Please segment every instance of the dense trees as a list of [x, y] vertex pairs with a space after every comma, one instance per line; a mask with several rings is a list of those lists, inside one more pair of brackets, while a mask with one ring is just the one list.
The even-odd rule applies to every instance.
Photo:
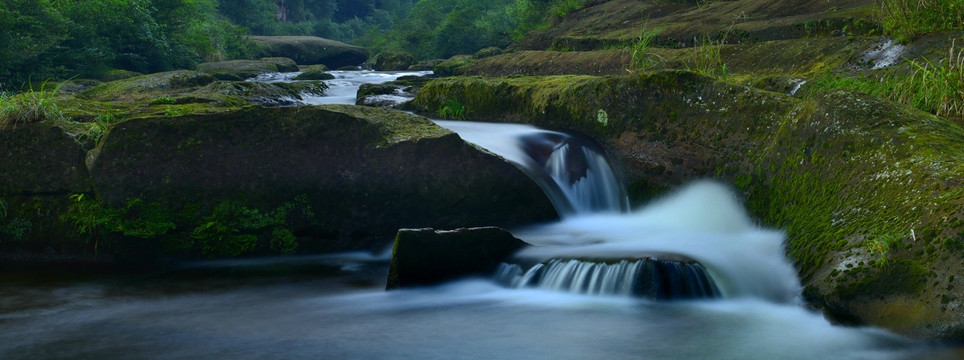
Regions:
[[371, 47], [375, 52], [386, 50], [410, 52], [419, 58], [435, 58], [473, 52], [488, 46], [503, 47], [550, 18], [578, 8], [586, 0], [175, 0], [0, 0], [0, 90], [12, 90], [31, 79], [82, 77], [96, 77], [112, 69], [151, 72], [180, 68], [191, 68], [198, 62], [244, 57], [252, 50], [244, 35], [314, 35]]

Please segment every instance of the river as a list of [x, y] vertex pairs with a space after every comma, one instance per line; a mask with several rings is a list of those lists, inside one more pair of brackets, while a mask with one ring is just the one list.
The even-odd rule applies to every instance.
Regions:
[[[615, 210], [601, 212], [593, 202], [572, 201], [560, 222], [510, 230], [521, 238], [540, 246], [521, 251], [518, 260], [584, 256], [617, 258], [659, 252], [681, 254], [705, 264], [722, 290], [723, 298], [668, 301], [613, 295], [591, 295], [541, 288], [508, 288], [491, 276], [463, 279], [432, 287], [384, 291], [390, 252], [191, 262], [139, 268], [0, 268], [0, 358], [8, 359], [640, 359], [957, 359], [962, 353], [950, 347], [913, 341], [877, 328], [834, 326], [801, 301], [798, 280], [783, 252], [783, 234], [777, 230], [756, 228], [725, 185], [700, 181], [654, 203], [630, 211], [622, 199], [603, 202]], [[348, 87], [360, 76], [339, 72]], [[595, 165], [586, 163], [580, 174], [589, 174]], [[578, 181], [569, 181], [576, 189], [587, 185]], [[554, 149], [578, 147], [575, 141]], [[523, 137], [539, 131], [526, 128]], [[577, 191], [590, 197], [599, 192]], [[345, 104], [346, 98], [327, 99]]]

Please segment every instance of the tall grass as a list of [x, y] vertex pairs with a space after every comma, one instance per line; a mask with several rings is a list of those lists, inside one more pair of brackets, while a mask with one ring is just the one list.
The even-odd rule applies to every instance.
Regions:
[[901, 42], [909, 42], [923, 35], [945, 30], [964, 29], [964, 3], [960, 0], [878, 0], [879, 6], [879, 16], [886, 32]]
[[925, 60], [920, 61], [906, 60], [915, 70], [912, 76], [885, 75], [878, 78], [868, 77], [843, 77], [831, 76], [815, 80], [806, 92], [813, 94], [830, 89], [847, 89], [862, 92], [929, 112], [939, 116], [964, 123], [964, 49], [959, 49], [952, 43], [946, 58], [935, 63]]
[[909, 61], [916, 69], [907, 87], [902, 88], [901, 97], [915, 107], [931, 112], [946, 118], [964, 119], [964, 49], [955, 51], [956, 44], [952, 44], [947, 58], [934, 65], [925, 59], [922, 64], [915, 61]]
[[36, 91], [31, 87], [28, 91], [18, 94], [0, 94], [0, 129], [15, 128], [26, 124], [39, 122], [47, 120], [65, 120], [67, 117], [63, 114], [54, 100], [54, 98], [62, 85], [58, 85], [52, 89], [47, 89], [47, 81], [44, 81]]
[[630, 72], [642, 72], [658, 64], [663, 59], [656, 54], [650, 52], [650, 47], [661, 30], [661, 28], [649, 28], [648, 22], [644, 22], [640, 30], [640, 35], [630, 44], [631, 66]]
[[692, 66], [687, 63], [687, 69], [696, 72], [700, 74], [725, 80], [728, 75], [728, 70], [726, 64], [722, 62], [721, 51], [724, 40], [714, 41], [705, 36], [698, 46], [694, 46], [691, 61]]

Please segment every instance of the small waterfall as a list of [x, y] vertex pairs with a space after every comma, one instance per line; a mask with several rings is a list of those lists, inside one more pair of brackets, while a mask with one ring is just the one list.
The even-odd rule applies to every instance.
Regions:
[[661, 300], [707, 298], [721, 297], [721, 293], [705, 270], [700, 264], [647, 258], [633, 261], [623, 260], [613, 263], [602, 263], [572, 259], [552, 259], [547, 262], [537, 264], [524, 272], [520, 265], [503, 263], [497, 270], [495, 279], [510, 288], [536, 288], [591, 295], [607, 295], [641, 297]]
[[435, 121], [440, 125], [459, 134], [463, 139], [502, 156], [524, 170], [545, 192], [561, 217], [567, 217], [595, 213], [617, 213], [629, 211], [628, 198], [622, 183], [609, 163], [602, 147], [590, 138], [536, 128], [529, 125], [485, 123], [458, 121]]

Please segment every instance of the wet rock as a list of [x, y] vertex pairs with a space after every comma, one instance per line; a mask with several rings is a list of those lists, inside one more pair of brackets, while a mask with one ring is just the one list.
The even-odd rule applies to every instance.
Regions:
[[490, 276], [499, 264], [527, 244], [506, 231], [496, 227], [481, 227], [479, 228], [464, 228], [446, 231], [429, 228], [399, 230], [396, 236], [386, 289], [393, 289], [416, 286], [433, 285], [457, 278], [475, 275]]
[[332, 74], [328, 72], [329, 70], [326, 66], [322, 65], [311, 65], [303, 68], [302, 73], [293, 78], [293, 80], [299, 80], [297, 81], [308, 80], [330, 80], [335, 78]]

